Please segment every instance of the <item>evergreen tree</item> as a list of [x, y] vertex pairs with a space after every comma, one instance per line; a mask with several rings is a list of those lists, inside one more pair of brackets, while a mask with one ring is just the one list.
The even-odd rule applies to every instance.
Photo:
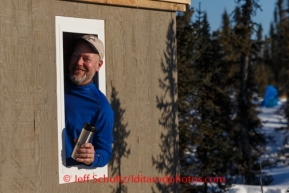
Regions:
[[[187, 56], [185, 51], [178, 51], [179, 57], [178, 64], [179, 72], [178, 70], [179, 98], [180, 110], [182, 111], [179, 116], [180, 137], [181, 155], [181, 165], [182, 175], [187, 176], [200, 176], [204, 178], [208, 176], [227, 176], [229, 170], [231, 153], [228, 144], [232, 143], [228, 137], [228, 134], [231, 128], [232, 122], [230, 118], [232, 115], [231, 110], [229, 89], [224, 83], [224, 76], [226, 76], [226, 71], [221, 62], [223, 55], [220, 51], [221, 48], [217, 39], [211, 36], [209, 25], [206, 14], [198, 10], [197, 21], [192, 25], [193, 33], [187, 42], [194, 42], [190, 46], [190, 50], [191, 58]], [[205, 183], [201, 186], [190, 187], [187, 184], [182, 186], [183, 191], [191, 189], [192, 192], [206, 192], [212, 187]], [[228, 183], [218, 183], [219, 191], [224, 190], [228, 187]], [[178, 49], [183, 48], [182, 37], [178, 42]], [[183, 57], [189, 59], [189, 63], [182, 60]], [[182, 142], [182, 140], [189, 140], [189, 142]], [[217, 192], [217, 189], [209, 191]], [[184, 153], [189, 151], [189, 155]]]
[[192, 25], [191, 18], [193, 14], [193, 9], [187, 7], [186, 12], [182, 13], [178, 13], [177, 18], [176, 16], [177, 25], [176, 29], [177, 33], [177, 48], [178, 82], [178, 107], [180, 139], [179, 147], [180, 149], [180, 164], [185, 167], [186, 163], [185, 157], [184, 153], [190, 141], [190, 133], [189, 129], [190, 119], [188, 113], [191, 108], [190, 102], [190, 98], [192, 94], [192, 91], [190, 87], [191, 83], [192, 67], [193, 53], [192, 55], [193, 50], [194, 32]]
[[[179, 129], [179, 146], [180, 170], [181, 176], [186, 176], [190, 174], [186, 173], [192, 162], [188, 161], [188, 157], [191, 153], [189, 147], [191, 143], [191, 134], [190, 125], [192, 121], [190, 114], [192, 103], [191, 99], [193, 91], [191, 87], [193, 70], [192, 65], [194, 54], [191, 54], [196, 50], [194, 47], [194, 41], [195, 41], [193, 24], [191, 20], [194, 10], [187, 6], [186, 12], [182, 13], [178, 13], [176, 18], [177, 24], [176, 28], [177, 48], [177, 59], [178, 81], [178, 107]], [[181, 184], [181, 192], [186, 191], [189, 187], [189, 183]]]
[[[225, 191], [233, 181], [228, 177], [241, 176], [246, 184], [254, 184], [255, 175], [259, 170], [259, 160], [268, 139], [260, 133], [261, 124], [256, 107], [252, 102], [254, 96], [258, 91], [257, 83], [263, 82], [255, 79], [255, 73], [260, 71], [263, 62], [262, 57], [266, 56], [269, 61], [272, 55], [269, 44], [263, 46], [261, 25], [257, 30], [256, 40], [251, 39], [255, 29], [251, 16], [258, 7], [257, 0], [237, 0], [239, 6], [236, 7], [234, 16], [235, 26], [231, 24], [228, 14], [225, 12], [222, 17], [223, 21], [222, 29], [211, 34], [206, 14], [197, 9], [197, 19], [194, 23], [190, 22], [194, 11], [188, 8], [185, 13], [177, 15], [177, 35], [178, 93], [180, 141], [181, 176], [223, 176], [227, 177], [227, 182], [218, 184], [218, 188], [210, 192]], [[201, 186], [192, 187], [187, 183], [181, 186], [182, 192], [206, 192], [212, 187], [205, 183]]]
[[[276, 7], [274, 13], [274, 22], [271, 26], [270, 31], [269, 45], [271, 48], [269, 55], [269, 63], [272, 70], [274, 74], [274, 77], [279, 95], [289, 97], [289, 82], [288, 78], [289, 72], [289, 33], [288, 35], [289, 27], [289, 2], [286, 4], [284, 0], [277, 0]], [[289, 120], [289, 100], [287, 100], [284, 110], [285, 117]], [[287, 121], [287, 126], [282, 129], [286, 132], [285, 140], [289, 138], [289, 121]]]
[[[265, 59], [266, 63], [271, 69], [273, 75], [272, 82], [277, 88], [280, 96], [285, 95], [288, 99], [289, 93], [289, 82], [288, 78], [289, 70], [289, 33], [288, 35], [289, 27], [289, 11], [288, 13], [289, 7], [289, 2], [286, 4], [284, 0], [277, 0], [276, 7], [274, 11], [274, 22], [270, 26], [270, 35], [267, 40], [268, 44], [267, 45]], [[285, 109], [285, 115], [288, 121], [289, 117], [289, 102], [287, 102]], [[288, 125], [286, 129], [289, 133], [289, 125]], [[289, 124], [289, 120], [288, 123]]]
[[274, 77], [278, 91], [282, 94], [286, 93], [287, 89], [288, 79], [288, 68], [289, 52], [288, 54], [289, 48], [289, 37], [288, 33], [289, 27], [288, 9], [289, 10], [288, 5], [285, 4], [284, 0], [277, 0], [276, 7], [274, 13], [274, 22], [270, 28], [270, 36], [269, 41], [271, 49], [270, 51], [271, 66], [270, 66], [274, 74]]
[[[243, 179], [243, 182], [247, 184], [253, 184], [255, 183], [254, 179], [258, 171], [254, 171], [254, 168], [258, 169], [257, 165], [267, 142], [267, 138], [260, 131], [261, 123], [258, 117], [258, 113], [256, 110], [256, 106], [252, 103], [253, 97], [257, 92], [257, 86], [254, 77], [256, 62], [258, 58], [261, 46], [260, 47], [261, 42], [252, 40], [252, 35], [254, 31], [254, 24], [251, 17], [259, 6], [256, 0], [237, 0], [239, 7], [236, 9], [234, 33], [231, 35], [234, 40], [234, 51], [240, 55], [236, 55], [236, 60], [239, 64], [239, 75], [235, 75], [239, 78], [239, 88], [236, 88], [236, 93], [235, 97], [237, 105], [237, 115], [234, 120], [236, 125], [232, 129], [231, 137], [235, 139], [236, 143], [234, 147], [235, 152], [240, 152], [240, 156], [235, 158], [233, 162], [236, 164], [235, 173], [240, 175]], [[259, 33], [259, 41], [261, 38]]]
[[266, 89], [269, 84], [276, 85], [275, 78], [274, 80], [274, 75], [272, 71], [272, 62], [271, 58], [270, 45], [269, 43], [270, 39], [265, 36], [263, 43], [262, 49], [259, 56], [261, 61], [260, 62], [256, 67], [255, 71], [255, 75], [258, 87], [258, 90], [259, 96], [264, 96]]

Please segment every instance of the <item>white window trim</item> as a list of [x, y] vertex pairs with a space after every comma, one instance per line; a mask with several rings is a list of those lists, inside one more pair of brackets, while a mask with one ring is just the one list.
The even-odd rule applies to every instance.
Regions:
[[[103, 41], [105, 46], [104, 31], [104, 20], [88, 19], [57, 16], [55, 18], [56, 52], [56, 58], [57, 80], [57, 106], [58, 138], [58, 153], [59, 175], [59, 184], [69, 183], [73, 182], [77, 179], [81, 180], [81, 178], [85, 180], [97, 178], [107, 176], [107, 166], [101, 167], [95, 169], [91, 169], [87, 166], [66, 167], [65, 148], [65, 136], [63, 134], [65, 127], [64, 95], [64, 78], [63, 41], [63, 32], [80, 33], [97, 34], [99, 39]], [[98, 74], [99, 80], [99, 89], [106, 95], [105, 68], [105, 59], [104, 57], [103, 65], [100, 70]]]

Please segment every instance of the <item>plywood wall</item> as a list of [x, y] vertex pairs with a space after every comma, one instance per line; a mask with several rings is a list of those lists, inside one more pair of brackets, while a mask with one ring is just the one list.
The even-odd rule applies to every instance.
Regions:
[[108, 183], [98, 184], [92, 182], [86, 183], [74, 183], [58, 185], [58, 176], [56, 74], [55, 16], [63, 16], [105, 20], [106, 60], [106, 68], [107, 96], [115, 112], [115, 126], [114, 130], [115, 140], [113, 157], [108, 166], [110, 176], [120, 175], [125, 176], [135, 175], [169, 177], [177, 174], [178, 154], [177, 111], [177, 78], [176, 71], [175, 12], [170, 12], [120, 7], [61, 1], [33, 0], [0, 0], [1, 7], [0, 18], [0, 145], [0, 192], [96, 192], [100, 193], [133, 192], [178, 192], [178, 184], [169, 185], [165, 183]]

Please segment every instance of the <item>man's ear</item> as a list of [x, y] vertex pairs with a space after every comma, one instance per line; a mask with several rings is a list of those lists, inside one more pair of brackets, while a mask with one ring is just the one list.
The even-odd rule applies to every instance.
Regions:
[[97, 73], [103, 64], [103, 61], [102, 60], [98, 60], [100, 61], [98, 62], [96, 71]]
[[101, 59], [99, 62], [99, 68], [103, 65], [103, 61]]

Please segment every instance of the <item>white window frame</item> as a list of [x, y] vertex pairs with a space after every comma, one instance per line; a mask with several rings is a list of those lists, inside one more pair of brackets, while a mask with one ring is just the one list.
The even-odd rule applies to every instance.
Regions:
[[[59, 175], [59, 184], [75, 182], [75, 179], [81, 180], [82, 179], [86, 180], [91, 179], [107, 176], [108, 171], [107, 166], [92, 169], [89, 167], [84, 165], [72, 167], [66, 167], [65, 148], [65, 135], [62, 133], [65, 132], [65, 122], [64, 99], [64, 79], [63, 38], [63, 32], [80, 33], [93, 34], [97, 34], [99, 39], [103, 41], [105, 46], [104, 31], [104, 20], [90, 19], [68, 17], [56, 16], [55, 19], [56, 50], [56, 59], [57, 81], [57, 107], [58, 139], [58, 153]], [[106, 95], [105, 68], [105, 57], [102, 66], [98, 74], [98, 81], [99, 89]]]

